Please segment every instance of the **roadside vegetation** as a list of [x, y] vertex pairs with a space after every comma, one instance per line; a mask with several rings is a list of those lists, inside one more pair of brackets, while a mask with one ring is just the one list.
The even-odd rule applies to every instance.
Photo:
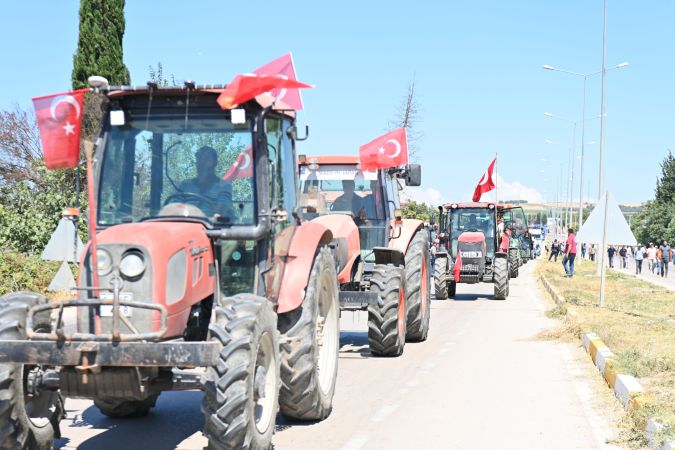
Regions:
[[561, 339], [581, 339], [584, 332], [596, 332], [616, 355], [617, 372], [632, 375], [638, 378], [647, 392], [641, 400], [642, 408], [632, 411], [626, 419], [627, 430], [624, 437], [633, 448], [646, 445], [644, 430], [647, 419], [654, 417], [667, 425], [660, 439], [675, 439], [675, 293], [650, 283], [612, 271], [607, 271], [605, 307], [598, 307], [600, 279], [595, 275], [596, 265], [583, 259], [577, 263], [574, 278], [566, 278], [560, 263], [553, 263], [543, 259], [538, 262], [537, 272], [544, 275], [566, 301], [564, 305], [553, 308], [547, 315], [552, 318], [565, 318], [567, 311], [573, 311], [577, 315], [573, 321], [564, 321], [554, 334]]

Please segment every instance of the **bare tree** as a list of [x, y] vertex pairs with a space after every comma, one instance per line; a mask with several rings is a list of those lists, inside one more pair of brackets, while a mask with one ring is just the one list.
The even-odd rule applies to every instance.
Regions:
[[39, 132], [35, 115], [32, 110], [24, 110], [16, 103], [13, 110], [0, 111], [0, 185], [8, 185], [25, 180], [34, 182], [41, 176], [39, 169], [42, 164], [42, 156]]
[[390, 130], [404, 127], [407, 129], [408, 150], [410, 160], [416, 162], [419, 158], [418, 153], [419, 149], [418, 145], [422, 137], [422, 133], [417, 130], [421, 108], [415, 96], [415, 77], [409, 82], [406, 97], [399, 107], [393, 120], [389, 120], [388, 127]]

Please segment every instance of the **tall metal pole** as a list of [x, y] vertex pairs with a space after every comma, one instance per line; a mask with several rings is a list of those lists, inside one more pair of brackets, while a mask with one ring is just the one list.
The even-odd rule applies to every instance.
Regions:
[[[599, 203], [602, 195], [605, 193], [604, 170], [605, 129], [605, 87], [606, 69], [605, 65], [606, 49], [607, 13], [607, 0], [603, 1], [603, 37], [602, 60], [601, 76], [602, 80], [601, 85], [601, 111], [600, 122], [599, 177], [598, 202]], [[598, 265], [595, 273], [601, 277], [601, 303], [604, 298], [604, 256], [598, 259]], [[606, 251], [606, 225], [603, 230], [602, 245], [599, 250], [604, 255]]]
[[572, 153], [571, 166], [570, 183], [569, 181], [570, 188], [570, 192], [569, 196], [570, 200], [569, 207], [569, 224], [568, 228], [572, 228], [573, 214], [573, 201], [574, 197], [573, 193], [574, 185], [574, 177], [576, 154], [576, 132], [577, 122], [573, 122], [573, 130]]
[[579, 222], [578, 229], [580, 229], [583, 223], [583, 169], [585, 149], [585, 114], [586, 92], [586, 84], [587, 76], [584, 76], [583, 102], [582, 111], [582, 135], [580, 167], [580, 180], [579, 213]]
[[605, 191], [605, 182], [604, 177], [605, 173], [604, 162], [605, 138], [605, 90], [606, 68], [605, 64], [606, 52], [607, 17], [607, 0], [604, 0], [603, 5], [603, 45], [602, 49], [601, 90], [601, 106], [600, 129], [600, 142], [599, 177], [599, 181], [598, 202]]
[[600, 293], [599, 306], [602, 307], [604, 306], [605, 291], [605, 259], [608, 255], [606, 250], [607, 244], [608, 213], [609, 199], [609, 193], [605, 191], [605, 198], [603, 224], [602, 244], [600, 249], [601, 255], [599, 259], [600, 269], [600, 276], [601, 280], [600, 287]]

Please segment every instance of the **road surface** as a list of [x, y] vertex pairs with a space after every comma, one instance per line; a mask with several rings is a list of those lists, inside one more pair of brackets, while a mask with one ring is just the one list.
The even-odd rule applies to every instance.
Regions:
[[[512, 281], [510, 297], [505, 301], [492, 300], [492, 285], [459, 285], [457, 300], [433, 301], [430, 336], [426, 342], [406, 345], [403, 356], [391, 359], [371, 357], [368, 350], [365, 313], [343, 315], [338, 382], [333, 411], [325, 421], [318, 423], [289, 422], [279, 417], [274, 442], [276, 450], [297, 449], [351, 450], [368, 449], [498, 449], [528, 450], [615, 449], [605, 442], [617, 434], [618, 405], [579, 345], [539, 339], [536, 335], [556, 324], [544, 316], [544, 310], [550, 306], [542, 297], [530, 272], [535, 264], [531, 263], [521, 268], [521, 277]], [[62, 422], [63, 439], [57, 441], [55, 448], [65, 450], [121, 449], [132, 450], [202, 449], [207, 443], [201, 433], [203, 422], [200, 410], [201, 392], [170, 392], [162, 395], [150, 415], [142, 419], [114, 420], [101, 415], [90, 401], [68, 399], [66, 403], [68, 418]]]

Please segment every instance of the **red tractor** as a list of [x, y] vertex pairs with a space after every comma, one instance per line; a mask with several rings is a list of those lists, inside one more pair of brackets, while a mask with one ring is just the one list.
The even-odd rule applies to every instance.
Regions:
[[[513, 268], [517, 277], [517, 269], [520, 264], [517, 240], [513, 239], [514, 251], [500, 251], [500, 234], [504, 227], [514, 228], [514, 223], [509, 222], [511, 217], [517, 217], [513, 207], [490, 203], [454, 203], [439, 207], [439, 233], [440, 247], [436, 254], [434, 273], [435, 294], [437, 299], [444, 299], [455, 296], [457, 283], [473, 284], [483, 282], [493, 283], [494, 287], [494, 299], [505, 300], [509, 294], [509, 281]], [[508, 219], [508, 223], [503, 220]]]
[[146, 415], [162, 391], [203, 389], [204, 432], [212, 449], [270, 449], [278, 409], [288, 417], [304, 420], [324, 419], [330, 412], [336, 383], [339, 343], [339, 313], [337, 275], [330, 243], [335, 239], [327, 226], [302, 220], [298, 207], [295, 112], [278, 110], [262, 96], [224, 112], [215, 101], [224, 86], [198, 86], [188, 83], [180, 87], [99, 87], [104, 109], [101, 134], [96, 144], [94, 184], [97, 232], [95, 253], [89, 244], [80, 263], [79, 299], [55, 304], [34, 293], [16, 292], [0, 299], [0, 398], [4, 399], [0, 414], [0, 449], [50, 449], [64, 411], [62, 397], [91, 398], [102, 413], [114, 417]]
[[306, 214], [317, 216], [310, 222], [322, 224], [332, 231], [334, 253], [337, 261], [340, 305], [341, 310], [368, 310], [368, 336], [371, 353], [378, 356], [397, 356], [402, 353], [406, 341], [425, 341], [429, 330], [430, 304], [429, 234], [421, 220], [402, 219], [399, 196], [400, 180], [404, 180], [408, 186], [420, 186], [421, 170], [419, 165], [365, 171], [360, 169], [359, 156], [330, 156], [300, 157], [301, 196]]

